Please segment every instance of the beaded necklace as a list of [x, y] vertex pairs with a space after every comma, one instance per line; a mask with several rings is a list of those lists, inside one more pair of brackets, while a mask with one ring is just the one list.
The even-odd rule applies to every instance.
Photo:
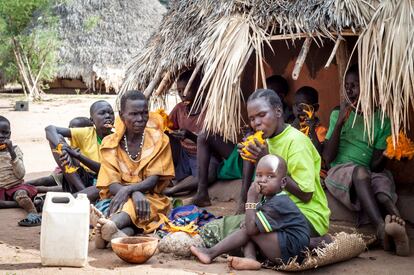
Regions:
[[139, 148], [138, 153], [134, 156], [131, 155], [128, 148], [128, 144], [126, 135], [125, 133], [123, 137], [124, 139], [124, 147], [127, 154], [129, 158], [133, 161], [138, 161], [136, 160], [139, 154], [141, 153], [144, 141], [144, 131], [142, 134], [141, 142]]

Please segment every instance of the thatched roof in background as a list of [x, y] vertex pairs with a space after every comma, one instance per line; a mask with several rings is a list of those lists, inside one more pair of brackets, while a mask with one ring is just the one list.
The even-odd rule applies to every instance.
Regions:
[[155, 31], [160, 22], [165, 9], [158, 1], [152, 0], [72, 0], [63, 2], [55, 7], [55, 12], [59, 17], [59, 34], [61, 41], [61, 46], [59, 52], [60, 65], [57, 74], [58, 78], [81, 78], [88, 87], [93, 87], [95, 79], [100, 79], [104, 81], [106, 88], [111, 87], [118, 91], [125, 73], [125, 66], [135, 54], [140, 53], [150, 35]]
[[238, 14], [244, 14], [250, 17], [256, 26], [265, 30], [271, 30], [272, 34], [316, 33], [327, 36], [332, 38], [331, 32], [340, 32], [345, 29], [357, 30], [366, 27], [374, 11], [374, 7], [378, 1], [374, 0], [361, 1], [357, 0], [289, 0], [260, 1], [256, 0], [198, 0], [192, 1], [176, 0], [170, 2], [170, 9], [165, 15], [159, 28], [152, 36], [143, 53], [136, 56], [127, 71], [125, 88], [136, 88], [145, 89], [159, 68], [163, 71], [177, 72], [184, 67], [194, 65], [197, 59], [196, 55], [200, 48], [201, 43], [205, 40], [216, 22], [223, 17]]
[[176, 0], [170, 2], [170, 7], [163, 19], [158, 30], [153, 34], [143, 52], [135, 57], [128, 67], [125, 80], [120, 92], [130, 89], [144, 89], [147, 96], [157, 88], [157, 94], [168, 79], [170, 83], [184, 68], [192, 66], [203, 69], [204, 76], [197, 97], [204, 93], [206, 103], [202, 106], [206, 114], [204, 129], [210, 132], [222, 134], [226, 139], [235, 141], [241, 120], [240, 113], [242, 98], [240, 87], [241, 73], [252, 53], [256, 55], [256, 71], [259, 77], [264, 78], [263, 61], [263, 46], [275, 35], [287, 35], [287, 40], [297, 34], [308, 34], [316, 39], [326, 37], [335, 41], [336, 37], [333, 33], [340, 33], [345, 30], [355, 32], [367, 27], [378, 2], [377, 0], [289, 0], [260, 1], [256, 0], [196, 0], [192, 1]]

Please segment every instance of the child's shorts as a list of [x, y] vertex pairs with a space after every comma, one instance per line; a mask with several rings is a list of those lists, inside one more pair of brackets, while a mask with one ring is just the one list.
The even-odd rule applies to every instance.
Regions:
[[27, 192], [29, 197], [32, 199], [37, 195], [37, 191], [36, 187], [26, 184], [22, 183], [20, 184], [19, 184], [10, 188], [0, 188], [0, 200], [11, 201], [15, 200], [14, 199], [14, 197], [13, 197], [16, 192], [20, 190], [23, 190]]
[[[334, 167], [329, 170], [327, 177], [325, 180], [325, 184], [329, 192], [338, 200], [350, 210], [359, 212], [361, 209], [360, 203], [358, 199], [352, 201], [350, 192], [352, 185], [352, 179], [354, 170], [358, 165], [351, 163], [347, 163], [345, 164], [341, 164]], [[374, 195], [381, 193], [387, 195], [395, 204], [397, 200], [397, 196], [395, 192], [395, 187], [393, 179], [391, 174], [388, 170], [380, 173], [370, 172], [371, 176], [371, 187]]]
[[281, 254], [281, 259], [284, 264], [288, 263], [290, 259], [297, 257], [298, 262], [301, 262], [303, 259], [303, 253], [309, 245], [310, 240], [309, 236], [298, 230], [295, 233], [282, 231], [277, 231], [277, 233]]

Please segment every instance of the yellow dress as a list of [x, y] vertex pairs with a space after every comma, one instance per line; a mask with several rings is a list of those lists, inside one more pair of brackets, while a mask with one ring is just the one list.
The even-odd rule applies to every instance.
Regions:
[[163, 222], [163, 216], [167, 215], [171, 208], [170, 200], [163, 194], [163, 190], [167, 187], [169, 180], [174, 177], [174, 168], [168, 136], [161, 130], [162, 118], [158, 115], [151, 112], [150, 117], [144, 132], [144, 143], [142, 148], [141, 157], [138, 161], [132, 161], [123, 149], [120, 148], [119, 144], [125, 132], [125, 126], [119, 117], [115, 123], [115, 133], [104, 138], [101, 147], [101, 166], [97, 182], [97, 186], [100, 190], [100, 195], [101, 199], [111, 198], [112, 196], [109, 191], [109, 186], [114, 183], [119, 183], [123, 185], [130, 185], [137, 184], [149, 177], [155, 175], [159, 176], [159, 181], [152, 192], [145, 193], [145, 196], [149, 202], [151, 210], [150, 219], [145, 221], [140, 220], [135, 211], [135, 205], [131, 198], [123, 206], [122, 211], [127, 213], [135, 225], [139, 228], [143, 229], [145, 233], [149, 233], [157, 229]]

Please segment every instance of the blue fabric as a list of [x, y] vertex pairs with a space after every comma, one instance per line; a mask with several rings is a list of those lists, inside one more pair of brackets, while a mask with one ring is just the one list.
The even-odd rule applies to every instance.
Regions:
[[180, 181], [189, 176], [197, 177], [198, 176], [197, 165], [197, 159], [196, 155], [191, 155], [181, 148], [180, 153], [180, 159], [177, 164], [176, 162], [175, 165], [175, 180]]
[[104, 199], [99, 201], [95, 204], [95, 207], [102, 212], [105, 216], [106, 217], [108, 217], [109, 211], [109, 207], [112, 199]]
[[179, 225], [185, 225], [190, 223], [193, 222], [200, 227], [213, 220], [217, 218], [212, 214], [208, 212], [204, 209], [199, 209], [197, 206], [193, 205], [187, 205], [185, 206], [181, 206], [173, 209], [170, 214], [169, 218], [174, 224]]

